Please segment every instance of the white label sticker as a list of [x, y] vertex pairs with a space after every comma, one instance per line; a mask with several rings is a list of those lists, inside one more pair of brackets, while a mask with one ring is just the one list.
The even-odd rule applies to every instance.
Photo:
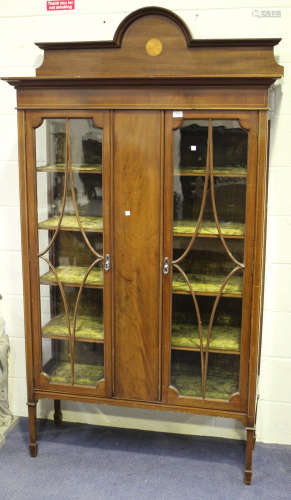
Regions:
[[130, 216], [131, 215], [131, 211], [130, 210], [126, 210], [125, 212], [125, 216]]
[[183, 111], [173, 111], [173, 118], [182, 118], [183, 116]]
[[196, 151], [197, 150], [197, 146], [195, 145], [191, 145], [190, 148], [191, 151]]

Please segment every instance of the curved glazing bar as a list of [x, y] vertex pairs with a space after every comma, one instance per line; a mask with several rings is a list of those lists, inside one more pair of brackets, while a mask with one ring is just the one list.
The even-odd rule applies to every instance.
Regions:
[[[92, 246], [89, 241], [84, 230], [80, 216], [76, 199], [73, 172], [72, 167], [71, 152], [72, 146], [68, 148], [68, 161], [70, 177], [72, 199], [74, 208], [75, 216], [77, 218], [78, 224], [79, 227], [85, 242], [89, 249], [94, 255], [97, 258], [102, 260], [103, 256], [96, 251]], [[70, 133], [69, 126], [69, 121], [67, 120], [66, 128], [67, 136], [68, 137]], [[70, 122], [72, 121], [71, 119]]]
[[[52, 264], [49, 260], [42, 256], [40, 256], [40, 259], [44, 261], [49, 267], [51, 271], [54, 275], [60, 291], [62, 299], [65, 312], [66, 323], [68, 331], [69, 344], [70, 354], [71, 360], [72, 358], [73, 346], [72, 341], [72, 337], [70, 319], [68, 305], [62, 282], [60, 281], [57, 273], [56, 270]], [[71, 363], [71, 374], [72, 380], [73, 382], [74, 372], [74, 368], [72, 362]]]
[[241, 268], [244, 268], [244, 264], [238, 261], [234, 256], [230, 250], [228, 246], [222, 233], [217, 211], [215, 197], [214, 177], [213, 156], [213, 135], [212, 118], [209, 121], [209, 154], [210, 176], [211, 199], [214, 218], [218, 232], [219, 237], [226, 252], [230, 258], [235, 264]]
[[215, 315], [219, 301], [222, 295], [224, 289], [230, 279], [235, 273], [241, 269], [241, 266], [236, 266], [225, 278], [222, 284], [219, 292], [214, 302], [211, 314], [210, 320], [208, 328], [206, 344], [205, 351], [205, 358], [204, 375], [202, 385], [203, 389], [202, 390], [202, 397], [205, 398], [206, 396], [207, 373], [208, 368], [209, 348], [212, 332]]
[[98, 257], [88, 268], [83, 278], [80, 288], [79, 288], [77, 297], [74, 309], [73, 318], [72, 337], [72, 341], [71, 362], [73, 367], [72, 372], [72, 384], [74, 384], [75, 378], [75, 373], [74, 369], [75, 365], [75, 344], [76, 326], [77, 316], [79, 304], [82, 292], [88, 276], [93, 268], [101, 261], [104, 259]]
[[[197, 319], [197, 324], [200, 342], [200, 348], [201, 370], [201, 383], [203, 384], [204, 376], [204, 365], [203, 344], [203, 337], [202, 324], [200, 312], [199, 307], [195, 293], [189, 280], [186, 274], [181, 267], [177, 264], [173, 264], [176, 269], [180, 272], [186, 282], [191, 294], [193, 301], [195, 309], [195, 311]], [[203, 389], [203, 385], [202, 386], [202, 391]]]

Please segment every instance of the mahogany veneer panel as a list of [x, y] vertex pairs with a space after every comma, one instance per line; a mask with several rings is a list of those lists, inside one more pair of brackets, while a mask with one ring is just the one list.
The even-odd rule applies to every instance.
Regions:
[[[160, 127], [161, 114], [156, 111], [121, 111], [115, 113], [114, 132], [114, 226], [115, 236], [113, 269], [114, 279], [115, 343], [116, 347], [115, 376], [115, 395], [121, 398], [153, 401], [158, 399], [159, 383], [159, 325], [160, 303], [160, 281], [161, 277], [160, 256], [161, 215], [160, 206], [161, 174], [160, 144], [161, 142]], [[125, 215], [125, 211], [130, 211], [130, 215]]]

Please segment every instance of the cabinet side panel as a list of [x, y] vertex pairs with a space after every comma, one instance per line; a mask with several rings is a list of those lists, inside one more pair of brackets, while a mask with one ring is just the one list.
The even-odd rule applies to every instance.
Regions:
[[260, 358], [260, 343], [261, 319], [263, 303], [264, 270], [265, 266], [265, 230], [266, 220], [267, 170], [267, 152], [268, 130], [268, 117], [267, 112], [259, 112], [258, 131], [258, 163], [257, 178], [256, 201], [256, 218], [254, 264], [253, 291], [253, 295], [251, 317], [251, 344], [249, 366], [249, 385], [248, 408], [248, 425], [251, 427], [255, 426], [256, 415], [257, 391], [257, 381]]
[[161, 223], [160, 200], [160, 113], [156, 111], [119, 111], [115, 113], [114, 138], [114, 228], [115, 232], [114, 253], [115, 336], [115, 395], [121, 398], [152, 401], [158, 399], [159, 375], [159, 318], [160, 286], [160, 237]]
[[33, 363], [33, 348], [31, 324], [31, 306], [30, 297], [31, 293], [30, 288], [30, 267], [29, 250], [28, 227], [29, 223], [28, 210], [27, 177], [26, 164], [27, 160], [26, 139], [26, 117], [24, 112], [18, 111], [18, 138], [19, 158], [20, 190], [21, 216], [22, 240], [22, 258], [23, 280], [24, 303], [25, 323], [26, 360], [27, 382], [27, 396], [28, 402], [34, 402], [34, 386]]

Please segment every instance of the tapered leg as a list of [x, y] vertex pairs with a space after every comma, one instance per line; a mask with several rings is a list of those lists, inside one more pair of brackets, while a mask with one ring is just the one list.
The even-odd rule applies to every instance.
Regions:
[[29, 425], [30, 444], [29, 445], [30, 456], [32, 457], [36, 457], [38, 452], [37, 435], [37, 426], [36, 409], [37, 403], [35, 402], [28, 402], [27, 405], [28, 405]]
[[61, 405], [61, 401], [59, 400], [54, 400], [54, 422], [56, 426], [60, 426], [62, 423], [62, 418]]
[[253, 442], [253, 449], [255, 449], [256, 441], [256, 431], [254, 431]]
[[255, 438], [255, 429], [251, 429], [247, 428], [246, 453], [245, 474], [245, 484], [249, 485], [251, 484], [252, 476], [252, 458], [254, 446]]

